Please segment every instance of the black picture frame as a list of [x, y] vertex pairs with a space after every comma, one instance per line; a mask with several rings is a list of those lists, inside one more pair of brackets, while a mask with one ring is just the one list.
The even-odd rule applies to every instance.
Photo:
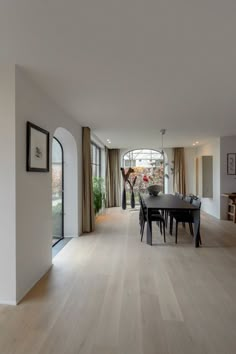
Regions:
[[26, 137], [27, 141], [26, 146], [26, 171], [31, 172], [49, 172], [49, 147], [50, 133], [44, 129], [28, 121], [26, 125]]
[[236, 175], [236, 153], [228, 153], [227, 156], [227, 175]]

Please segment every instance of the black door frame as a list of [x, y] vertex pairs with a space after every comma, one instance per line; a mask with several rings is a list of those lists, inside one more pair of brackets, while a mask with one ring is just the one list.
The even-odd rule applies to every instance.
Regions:
[[[60, 141], [54, 135], [53, 139], [55, 139], [58, 143], [60, 145], [62, 156], [62, 190], [61, 194], [62, 193], [61, 197], [62, 197], [62, 213], [61, 219], [62, 233], [62, 237], [57, 240], [52, 246], [53, 247], [60, 241], [63, 239], [64, 239], [64, 150], [62, 145]], [[52, 162], [53, 164], [53, 161]]]

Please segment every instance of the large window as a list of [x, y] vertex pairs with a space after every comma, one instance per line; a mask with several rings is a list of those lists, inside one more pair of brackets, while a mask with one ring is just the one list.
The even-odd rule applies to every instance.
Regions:
[[94, 143], [92, 141], [91, 146], [91, 156], [92, 172], [92, 176], [95, 177], [101, 177], [101, 148]]
[[[165, 190], [164, 172], [165, 166], [163, 155], [160, 151], [145, 149], [136, 149], [138, 150], [133, 150], [125, 154], [123, 158], [123, 165], [125, 169], [132, 167], [134, 171], [130, 178], [133, 179], [136, 175], [137, 179], [134, 188], [135, 196], [138, 201], [138, 192], [145, 192], [148, 186], [154, 184], [161, 185], [163, 193]], [[129, 194], [129, 184], [126, 185], [127, 191]], [[130, 198], [128, 196], [127, 201], [128, 202]]]

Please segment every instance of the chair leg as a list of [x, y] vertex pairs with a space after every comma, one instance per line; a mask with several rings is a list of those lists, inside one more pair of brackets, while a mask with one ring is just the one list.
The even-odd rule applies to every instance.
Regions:
[[168, 225], [168, 210], [165, 210], [165, 226], [167, 229]]
[[144, 230], [145, 226], [145, 222], [143, 222], [141, 232], [141, 243], [143, 239]]
[[199, 233], [199, 244], [202, 245], [201, 237]]
[[162, 222], [160, 220], [160, 232], [162, 236]]
[[164, 241], [166, 244], [166, 240], [165, 229], [165, 220], [163, 223], [163, 229], [164, 237]]
[[182, 222], [182, 225], [184, 229], [185, 227], [185, 222]]
[[173, 227], [173, 217], [170, 217], [170, 226], [169, 231], [170, 235], [172, 235]]
[[175, 243], [177, 244], [178, 230], [178, 223], [176, 220], [176, 224], [175, 237]]
[[194, 236], [192, 223], [190, 221], [189, 226], [190, 232], [192, 236]]

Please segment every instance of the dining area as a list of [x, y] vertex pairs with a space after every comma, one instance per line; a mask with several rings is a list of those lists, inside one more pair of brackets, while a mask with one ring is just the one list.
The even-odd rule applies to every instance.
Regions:
[[[200, 233], [200, 219], [201, 201], [199, 197], [192, 195], [184, 195], [179, 193], [171, 194], [164, 194], [160, 193], [159, 186], [152, 185], [147, 191], [147, 193], [139, 193], [139, 201], [140, 205], [139, 218], [141, 241], [142, 243], [145, 232], [146, 232], [146, 243], [151, 246], [153, 243], [153, 222], [157, 225], [160, 230], [161, 235], [163, 235], [164, 243], [166, 243], [166, 233], [169, 229], [169, 235], [175, 238], [175, 244], [178, 244], [178, 229], [180, 224], [186, 231], [188, 224], [190, 236], [192, 237], [194, 246], [197, 248], [202, 245], [202, 241]], [[173, 227], [175, 231], [173, 236]], [[146, 225], [146, 231], [144, 230]]]

